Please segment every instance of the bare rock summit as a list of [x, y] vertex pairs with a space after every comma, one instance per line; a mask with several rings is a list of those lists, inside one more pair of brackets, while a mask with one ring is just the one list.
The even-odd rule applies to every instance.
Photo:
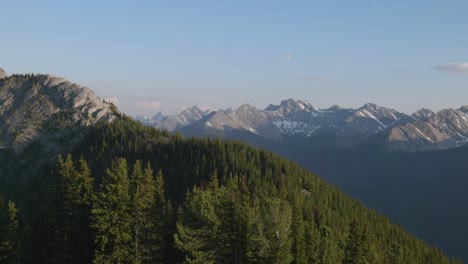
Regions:
[[4, 69], [2, 68], [0, 68], [0, 79], [4, 78], [8, 76]]
[[118, 112], [113, 105], [105, 103], [88, 88], [70, 82], [63, 78], [59, 78], [51, 75], [17, 74], [9, 76], [2, 73], [4, 77], [0, 79], [0, 149], [10, 149], [17, 153], [33, 146], [52, 155], [69, 149], [79, 142], [85, 134], [86, 128], [100, 121], [107, 122], [114, 120]]

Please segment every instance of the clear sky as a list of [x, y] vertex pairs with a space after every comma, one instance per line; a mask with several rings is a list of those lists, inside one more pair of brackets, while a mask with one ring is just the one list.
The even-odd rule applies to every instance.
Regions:
[[50, 73], [89, 87], [102, 97], [114, 99], [121, 110], [131, 115], [141, 114], [150, 115], [162, 110], [171, 113], [178, 112], [184, 107], [194, 105], [215, 108], [237, 107], [243, 103], [250, 103], [260, 108], [287, 98], [304, 99], [318, 107], [327, 107], [337, 104], [344, 107], [358, 107], [369, 101], [409, 113], [421, 107], [428, 107], [434, 110], [468, 104], [468, 0], [433, 1], [429, 0], [402, 1], [398, 0], [284, 1], [263, 0], [163, 1], [106, 1], [102, 0], [58, 1], [11, 1], [1, 0], [0, 5], [0, 66], [10, 73]]

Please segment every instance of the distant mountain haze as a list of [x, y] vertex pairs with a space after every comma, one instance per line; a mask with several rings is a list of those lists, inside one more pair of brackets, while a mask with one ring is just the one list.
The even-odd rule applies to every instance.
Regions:
[[[216, 137], [239, 140], [273, 151], [296, 162], [314, 172], [370, 206], [385, 214], [425, 240], [440, 246], [448, 253], [467, 261], [468, 229], [464, 227], [468, 219], [467, 194], [465, 190], [468, 183], [466, 157], [468, 153], [467, 139], [468, 133], [468, 107], [442, 110], [436, 113], [424, 108], [410, 115], [369, 103], [357, 109], [348, 109], [335, 106], [325, 109], [320, 109], [303, 100], [283, 100], [279, 105], [272, 104], [262, 110], [246, 104], [236, 109], [219, 110], [207, 113], [190, 123], [185, 122], [167, 127], [164, 122], [151, 122], [147, 124], [179, 132], [187, 136]], [[169, 120], [178, 120], [176, 115]]]
[[196, 106], [187, 109], [177, 115], [163, 116], [159, 114], [157, 119], [145, 120], [140, 120], [147, 124], [171, 131], [178, 131], [188, 135], [221, 135], [235, 131], [255, 134], [269, 140], [280, 140], [286, 136], [310, 137], [322, 134], [333, 134], [342, 146], [359, 144], [376, 137], [381, 138], [386, 149], [392, 151], [406, 151], [410, 152], [447, 149], [459, 147], [468, 143], [468, 105], [457, 109], [445, 109], [435, 113], [428, 109], [422, 108], [410, 116], [392, 109], [368, 103], [357, 109], [348, 109], [335, 106], [325, 109], [320, 109], [303, 100], [288, 99], [283, 101], [278, 105], [270, 105], [262, 111], [246, 103], [235, 110], [231, 109], [214, 111], [202, 111]]
[[[247, 103], [235, 109], [207, 111], [195, 106], [187, 109], [178, 115], [155, 114], [152, 118], [138, 117], [142, 122], [184, 134], [241, 140], [277, 153], [302, 165], [371, 207], [387, 215], [394, 221], [431, 244], [435, 244], [449, 254], [467, 260], [468, 229], [464, 226], [468, 219], [467, 196], [464, 186], [468, 185], [466, 160], [467, 147], [454, 148], [463, 145], [462, 137], [466, 134], [464, 120], [468, 107], [434, 113], [424, 109], [410, 116], [391, 109], [368, 103], [359, 109], [347, 109], [336, 106], [321, 110], [302, 100], [288, 99], [260, 110]], [[195, 180], [207, 176], [202, 170], [211, 173], [218, 163], [213, 159], [223, 159], [225, 153], [232, 153], [229, 168], [234, 168], [242, 149], [251, 147], [239, 143], [239, 149], [224, 148], [224, 141], [212, 140], [213, 144], [221, 144], [219, 151], [204, 145], [207, 139], [188, 140], [142, 125], [120, 113], [113, 104], [105, 102], [89, 89], [61, 78], [39, 74], [7, 75], [3, 73], [0, 80], [0, 190], [5, 196], [19, 201], [20, 212], [32, 216], [47, 212], [47, 191], [52, 181], [50, 177], [51, 163], [59, 155], [73, 150], [77, 155], [88, 152], [90, 164], [101, 169], [103, 160], [110, 160], [115, 157], [151, 157], [155, 164], [161, 164], [170, 177], [176, 170], [181, 179]], [[167, 177], [172, 182], [168, 191], [182, 197], [192, 185], [180, 185], [179, 178]], [[417, 142], [412, 136], [419, 135], [416, 128], [433, 141]], [[444, 144], [437, 143], [438, 148], [447, 150], [417, 152], [424, 148], [434, 148], [436, 140], [442, 140]], [[390, 138], [409, 140], [407, 145], [392, 144]], [[192, 159], [208, 162], [206, 166], [194, 163]], [[321, 208], [327, 212], [333, 213], [335, 209], [344, 210], [339, 208]], [[445, 135], [457, 144], [448, 144]], [[182, 162], [188, 163], [180, 172]], [[205, 158], [205, 152], [213, 154]], [[274, 154], [261, 151], [269, 156]], [[190, 178], [194, 172], [198, 176]], [[274, 177], [284, 177], [274, 173]]]

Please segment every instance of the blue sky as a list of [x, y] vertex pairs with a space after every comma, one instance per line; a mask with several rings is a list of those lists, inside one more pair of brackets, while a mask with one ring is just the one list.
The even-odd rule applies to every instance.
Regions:
[[179, 112], [182, 108], [193, 105], [215, 108], [236, 107], [243, 103], [250, 103], [260, 108], [287, 98], [305, 99], [317, 107], [328, 107], [335, 104], [345, 107], [358, 107], [369, 101], [409, 113], [425, 106], [437, 110], [444, 108], [457, 108], [468, 103], [468, 1], [461, 0], [441, 1], [352, 0], [346, 1], [205, 1], [201, 0], [193, 1], [17, 1], [0, 2], [0, 66], [10, 73], [50, 73], [89, 87], [102, 97], [115, 99], [120, 109], [131, 115], [141, 114], [150, 115], [162, 110], [170, 113]]

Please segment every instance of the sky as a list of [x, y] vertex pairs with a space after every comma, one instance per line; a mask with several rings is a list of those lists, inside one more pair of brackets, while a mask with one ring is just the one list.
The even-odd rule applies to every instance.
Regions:
[[91, 88], [101, 97], [114, 101], [121, 110], [130, 115], [153, 115], [160, 111], [173, 114], [193, 105], [214, 109], [236, 107], [246, 102], [260, 108], [290, 98], [306, 100], [316, 107], [324, 108], [336, 105], [355, 108], [369, 102], [411, 113], [422, 107], [438, 110], [468, 105], [468, 0], [434, 1], [367, 0], [315, 1], [233, 0], [193, 1], [171, 0], [133, 1], [106, 0], [54, 1], [0, 0], [0, 67], [11, 73], [50, 73]]

